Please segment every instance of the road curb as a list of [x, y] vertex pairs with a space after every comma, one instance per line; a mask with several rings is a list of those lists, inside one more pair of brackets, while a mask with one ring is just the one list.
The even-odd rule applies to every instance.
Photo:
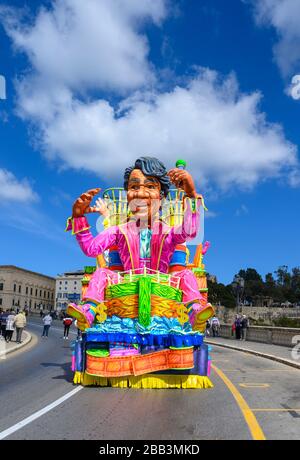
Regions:
[[238, 347], [222, 343], [217, 343], [212, 341], [206, 340], [204, 342], [210, 345], [218, 346], [242, 352], [255, 355], [261, 357], [287, 365], [295, 368], [300, 369], [300, 363], [273, 355], [272, 355], [254, 350], [243, 348]]
[[32, 341], [32, 335], [27, 331], [23, 331], [23, 335], [26, 335], [26, 337], [22, 342], [21, 344], [17, 344], [15, 345], [11, 348], [0, 351], [0, 358], [7, 355], [8, 354], [18, 350], [22, 348]]

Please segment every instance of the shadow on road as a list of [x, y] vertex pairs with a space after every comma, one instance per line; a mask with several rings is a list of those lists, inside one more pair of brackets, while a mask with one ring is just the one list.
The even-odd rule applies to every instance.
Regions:
[[71, 362], [62, 364], [57, 363], [53, 363], [49, 362], [50, 363], [45, 362], [47, 363], [42, 363], [40, 364], [44, 367], [56, 367], [61, 369], [63, 373], [63, 374], [51, 377], [53, 378], [51, 379], [58, 379], [65, 380], [70, 383], [72, 383], [73, 379], [73, 374], [71, 370]]

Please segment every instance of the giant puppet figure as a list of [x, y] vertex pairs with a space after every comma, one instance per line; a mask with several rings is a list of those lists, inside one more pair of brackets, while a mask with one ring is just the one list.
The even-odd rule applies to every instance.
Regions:
[[[146, 346], [142, 351], [137, 347], [150, 343], [150, 336], [163, 337], [170, 336], [166, 343], [179, 338], [190, 336], [188, 344], [196, 344], [204, 330], [206, 321], [213, 313], [212, 306], [203, 300], [196, 277], [192, 271], [184, 268], [172, 273], [172, 277], [168, 279], [169, 289], [173, 289], [174, 279], [178, 280], [176, 294], [158, 291], [157, 283], [164, 289], [168, 289], [163, 284], [169, 272], [171, 260], [177, 247], [195, 238], [199, 229], [200, 221], [199, 214], [203, 196], [197, 193], [193, 179], [190, 173], [184, 169], [176, 167], [167, 172], [166, 168], [158, 159], [150, 157], [142, 157], [137, 159], [133, 165], [124, 171], [124, 188], [127, 194], [128, 216], [125, 223], [109, 226], [94, 238], [85, 214], [102, 211], [98, 206], [91, 206], [92, 199], [101, 189], [95, 188], [81, 195], [73, 204], [72, 217], [68, 219], [67, 230], [72, 230], [83, 252], [90, 257], [96, 257], [113, 247], [117, 251], [122, 267], [122, 274], [104, 266], [97, 268], [90, 280], [81, 304], [69, 303], [67, 312], [75, 317], [79, 328], [89, 333], [108, 334], [117, 334], [123, 339], [113, 341], [119, 344], [116, 350], [110, 345], [107, 354], [100, 359], [111, 359], [118, 356], [129, 356], [149, 352]], [[161, 220], [160, 215], [163, 200], [167, 197], [171, 184], [182, 191], [183, 217], [181, 224], [170, 226]], [[140, 277], [139, 298], [135, 306], [125, 300], [120, 306], [120, 292], [114, 291], [117, 298], [111, 299], [113, 285], [126, 287], [128, 295], [133, 287], [132, 279], [135, 275]], [[150, 279], [146, 289], [147, 275]], [[155, 294], [150, 299], [150, 291]], [[159, 276], [155, 281], [153, 275]], [[150, 300], [147, 305], [147, 295]], [[131, 300], [134, 295], [131, 291]], [[167, 301], [164, 296], [170, 297]]]

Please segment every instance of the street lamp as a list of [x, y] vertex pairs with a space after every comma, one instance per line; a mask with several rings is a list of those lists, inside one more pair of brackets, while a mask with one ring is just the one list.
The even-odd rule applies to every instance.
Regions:
[[232, 283], [232, 287], [236, 297], [236, 303], [237, 313], [239, 313], [239, 307], [242, 295], [244, 290], [245, 282], [244, 278], [236, 274]]

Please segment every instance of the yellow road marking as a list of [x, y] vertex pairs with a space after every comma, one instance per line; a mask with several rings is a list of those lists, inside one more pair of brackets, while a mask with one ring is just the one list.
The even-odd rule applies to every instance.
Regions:
[[211, 366], [223, 381], [230, 391], [235, 399], [243, 415], [248, 426], [253, 439], [256, 440], [267, 440], [254, 414], [243, 397], [235, 386], [221, 370], [214, 365]]
[[270, 384], [264, 383], [241, 383], [238, 385], [244, 388], [266, 388], [270, 387]]
[[[255, 369], [251, 370], [247, 369], [221, 369], [225, 372], [244, 372], [251, 373], [270, 372], [285, 372], [283, 373], [290, 372], [299, 372], [299, 369]], [[216, 362], [215, 359], [214, 362]]]
[[252, 409], [253, 412], [300, 412], [300, 408], [295, 409], [291, 408], [292, 409], [272, 408], [269, 409], [261, 408], [254, 409], [256, 408]]

